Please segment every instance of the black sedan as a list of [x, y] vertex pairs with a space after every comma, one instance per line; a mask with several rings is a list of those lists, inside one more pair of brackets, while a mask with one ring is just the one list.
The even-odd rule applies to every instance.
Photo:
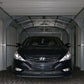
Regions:
[[70, 76], [72, 71], [71, 55], [69, 51], [69, 43], [65, 44], [57, 37], [51, 37], [45, 36], [45, 37], [40, 36], [38, 37], [30, 37], [25, 40], [22, 44], [18, 44], [19, 48], [18, 49], [15, 53], [14, 56], [13, 68], [13, 72], [16, 76], [25, 77], [41, 77], [39, 78], [46, 77], [51, 77]]

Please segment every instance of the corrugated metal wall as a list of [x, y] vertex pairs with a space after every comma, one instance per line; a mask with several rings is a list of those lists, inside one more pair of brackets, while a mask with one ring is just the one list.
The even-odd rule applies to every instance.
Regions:
[[78, 51], [79, 49], [78, 53], [79, 59], [80, 57], [79, 61], [80, 61], [79, 65], [82, 71], [83, 69], [84, 71], [84, 7], [80, 12], [75, 19], [75, 20], [77, 23], [79, 27], [80, 31], [78, 35], [79, 39], [78, 37], [79, 42]]
[[12, 65], [14, 54], [16, 50], [16, 47], [13, 46], [16, 45], [17, 41], [17, 30], [13, 27], [9, 26], [7, 29], [7, 67], [11, 65]]
[[[59, 28], [47, 27], [44, 29], [44, 27], [39, 27], [41, 28], [36, 27], [38, 28], [31, 28], [27, 30], [24, 31], [20, 34], [20, 38], [21, 42], [23, 42], [25, 38], [32, 36], [51, 36], [58, 37], [65, 43], [69, 42], [69, 36], [67, 32], [63, 29]], [[26, 33], [25, 31], [26, 31], [28, 32]], [[65, 38], [66, 38], [66, 39], [65, 40]]]
[[3, 24], [1, 20], [0, 21], [0, 70], [2, 70], [3, 64], [3, 58], [2, 53], [3, 55], [2, 48], [2, 39], [3, 39], [2, 35], [3, 31], [2, 28]]

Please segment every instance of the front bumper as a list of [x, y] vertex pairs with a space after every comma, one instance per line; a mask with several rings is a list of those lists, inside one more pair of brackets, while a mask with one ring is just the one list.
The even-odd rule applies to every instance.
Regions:
[[[14, 60], [13, 67], [13, 71], [14, 75], [21, 77], [36, 77], [40, 78], [53, 77], [57, 77], [70, 76], [72, 71], [72, 70], [71, 66], [72, 68], [71, 61], [72, 60], [68, 60], [63, 62], [58, 62], [54, 64], [50, 64], [52, 65], [49, 64], [48, 66], [53, 66], [51, 68], [47, 68], [46, 70], [45, 65], [43, 69], [43, 66], [41, 69], [41, 66], [39, 70], [39, 68], [31, 68], [31, 66], [27, 63], [17, 60]], [[16, 68], [22, 69], [20, 70], [16, 70]]]

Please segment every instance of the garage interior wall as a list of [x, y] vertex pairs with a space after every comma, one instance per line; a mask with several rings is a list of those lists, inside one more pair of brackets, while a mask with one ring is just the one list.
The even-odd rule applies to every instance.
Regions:
[[11, 66], [13, 62], [14, 52], [15, 54], [16, 48], [14, 45], [17, 43], [17, 29], [11, 26], [10, 25], [7, 29], [7, 67]]
[[78, 50], [79, 55], [78, 53], [80, 60], [79, 58], [80, 62], [80, 66], [81, 70], [84, 70], [84, 7], [80, 12], [75, 19], [75, 20], [77, 23], [80, 29], [81, 30], [77, 33], [79, 33], [78, 36], [79, 37], [78, 40], [80, 40], [79, 43], [81, 42], [81, 44], [78, 44], [78, 48], [79, 52]]
[[[78, 34], [78, 38], [79, 36], [78, 40], [80, 40], [81, 37], [81, 46], [80, 43], [79, 41], [78, 43], [80, 44], [77, 44], [78, 46], [78, 50], [82, 50], [77, 52], [79, 53], [76, 55], [80, 56], [76, 58], [79, 58], [77, 59], [77, 63], [82, 71], [83, 69], [84, 71], [84, 32], [83, 34], [84, 30], [84, 10], [75, 20], [78, 24], [78, 25], [81, 30], [81, 34], [79, 31]], [[2, 68], [3, 66], [3, 62], [5, 62], [4, 58], [3, 60], [3, 56], [2, 53], [3, 55], [2, 47], [5, 47], [3, 46], [7, 44], [3, 44], [3, 23], [1, 19], [0, 22], [0, 70], [4, 69]], [[17, 38], [17, 36], [15, 28], [11, 27], [8, 27], [7, 34], [7, 43], [8, 45], [13, 44], [11, 45], [15, 44], [15, 41]], [[14, 56], [13, 52], [14, 53], [16, 49], [10, 46], [7, 46], [7, 56], [8, 58], [7, 59], [7, 66], [10, 66], [12, 64], [13, 54]], [[24, 33], [23, 37], [26, 36]], [[72, 36], [71, 36], [73, 40], [73, 36], [71, 33]], [[72, 39], [72, 43], [75, 43], [73, 41]], [[4, 14], [1, 15], [4, 17]], [[14, 38], [15, 40], [11, 40]], [[73, 29], [72, 32], [74, 32]], [[11, 58], [9, 59], [8, 60], [9, 57]], [[13, 35], [14, 33], [14, 37]], [[11, 49], [11, 53], [10, 51]], [[79, 64], [78, 62], [79, 60]]]
[[[38, 27], [36, 28], [29, 28], [27, 31], [27, 29], [20, 34], [20, 38], [21, 42], [23, 42], [25, 38], [29, 37], [30, 36], [51, 36], [58, 37], [65, 43], [69, 42], [68, 34], [65, 30], [60, 28], [56, 28], [50, 27], [51, 28], [47, 27], [44, 31], [43, 27], [39, 28]], [[46, 32], [46, 30], [47, 30], [47, 31]], [[26, 32], [25, 33], [25, 31], [26, 31]], [[66, 39], [65, 40], [65, 38], [66, 38]]]
[[2, 41], [3, 35], [2, 37], [3, 30], [3, 26], [2, 28], [3, 24], [1, 19], [0, 21], [0, 70], [4, 69], [3, 68], [3, 59], [2, 55], [3, 57], [2, 53], [3, 55], [2, 48]]
[[19, 31], [15, 30], [18, 28], [20, 31], [21, 27], [18, 25], [17, 25], [15, 21], [14, 22], [10, 15], [8, 15], [1, 7], [0, 9], [0, 70], [6, 70], [8, 66], [9, 67], [11, 64], [12, 66], [12, 62], [14, 54], [16, 50], [17, 49], [13, 46], [17, 45], [15, 44], [18, 40], [18, 34], [17, 36], [18, 33], [17, 32]]
[[76, 46], [77, 46], [76, 49], [76, 59], [77, 57], [76, 62], [76, 64], [79, 68], [81, 64], [80, 63], [80, 59], [81, 55], [80, 57], [81, 53], [80, 55], [81, 49], [81, 45], [80, 47], [81, 43], [81, 30], [77, 25], [76, 28], [76, 43], [77, 41]]

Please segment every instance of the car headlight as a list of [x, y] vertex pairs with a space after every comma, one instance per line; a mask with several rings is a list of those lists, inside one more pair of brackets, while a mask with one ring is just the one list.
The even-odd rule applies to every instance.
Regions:
[[71, 59], [71, 55], [69, 51], [68, 52], [59, 62], [60, 62]]
[[14, 53], [14, 58], [21, 61], [26, 61], [18, 54], [17, 50], [15, 54]]

